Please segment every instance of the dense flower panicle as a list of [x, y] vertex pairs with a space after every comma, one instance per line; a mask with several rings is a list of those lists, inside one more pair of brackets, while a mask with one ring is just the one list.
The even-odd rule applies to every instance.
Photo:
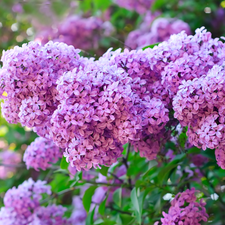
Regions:
[[8, 190], [4, 196], [4, 200], [5, 208], [9, 208], [13, 209], [14, 212], [25, 217], [29, 217], [33, 212], [36, 208], [40, 206], [39, 202], [42, 198], [41, 194], [46, 193], [50, 195], [51, 193], [50, 186], [47, 186], [45, 181], [37, 181], [36, 183], [30, 178], [29, 180], [18, 186], [18, 188], [13, 187], [13, 188]]
[[204, 149], [209, 148], [213, 149], [216, 148], [216, 158], [220, 167], [224, 168], [225, 167], [223, 154], [225, 129], [224, 122], [224, 105], [223, 105], [225, 93], [225, 85], [224, 78], [225, 72], [222, 66], [215, 65], [207, 74], [199, 78], [196, 78], [191, 81], [183, 81], [176, 96], [174, 98], [173, 104], [175, 112], [174, 116], [179, 120], [181, 124], [188, 125], [189, 128], [187, 134], [189, 138], [189, 142], [198, 147]]
[[190, 190], [188, 189], [182, 193], [178, 193], [172, 201], [171, 204], [168, 214], [164, 212], [163, 213], [164, 218], [161, 219], [162, 225], [166, 225], [171, 224], [171, 225], [180, 224], [187, 225], [191, 224], [196, 225], [200, 225], [202, 221], [207, 222], [208, 218], [208, 214], [206, 212], [205, 205], [206, 203], [201, 199], [198, 203], [195, 194], [197, 192], [194, 187]]
[[[21, 155], [19, 153], [8, 150], [5, 150], [0, 152], [0, 162], [6, 165], [7, 166], [1, 165], [0, 168], [0, 179], [5, 179], [11, 176], [16, 172], [16, 165], [18, 165], [21, 161]], [[14, 165], [15, 167], [13, 167]]]
[[52, 165], [48, 163], [53, 163], [57, 162], [59, 158], [62, 158], [63, 153], [60, 149], [60, 148], [56, 146], [52, 140], [50, 140], [40, 137], [39, 137], [35, 139], [35, 141], [30, 144], [25, 151], [23, 159], [26, 164], [28, 169], [31, 167], [38, 171], [40, 169], [45, 170], [51, 166]]
[[[3, 95], [2, 98], [6, 99], [2, 106], [2, 113], [9, 123], [16, 123], [21, 122], [23, 126], [35, 127], [37, 132], [42, 136], [49, 137], [49, 121], [52, 114], [57, 107], [58, 103], [56, 97], [57, 93], [56, 86], [56, 81], [64, 72], [69, 71], [76, 67], [80, 67], [82, 64], [82, 60], [78, 54], [80, 50], [77, 50], [72, 47], [62, 43], [56, 43], [50, 42], [44, 46], [42, 46], [35, 42], [30, 42], [29, 44], [25, 44], [21, 47], [15, 47], [14, 49], [4, 52], [2, 58], [3, 66], [0, 73], [1, 81], [1, 93], [6, 92], [7, 96]], [[42, 132], [43, 129], [46, 132]]]
[[118, 0], [113, 1], [121, 7], [125, 8], [129, 10], [134, 10], [138, 12], [139, 14], [143, 14], [147, 12], [151, 7], [151, 6], [154, 2], [154, 0], [124, 0], [122, 1]]
[[193, 36], [189, 36], [184, 33], [181, 33], [177, 35], [172, 35], [170, 39], [166, 42], [164, 42], [157, 47], [158, 51], [162, 51], [166, 54], [171, 52], [170, 56], [163, 59], [167, 64], [162, 73], [162, 84], [169, 89], [171, 97], [174, 97], [178, 90], [178, 88], [182, 83], [184, 81], [191, 81], [195, 78], [199, 78], [204, 75], [215, 65], [221, 65], [224, 60], [224, 54], [221, 50], [224, 48], [224, 44], [217, 38], [212, 40], [211, 33], [202, 28], [196, 30], [196, 34]]
[[130, 80], [122, 69], [112, 66], [107, 65], [107, 60], [89, 62], [83, 70], [78, 71], [75, 69], [71, 72], [65, 73], [58, 81], [59, 98], [61, 103], [55, 111], [51, 119], [52, 125], [52, 136], [55, 143], [61, 147], [66, 149], [65, 155], [68, 161], [79, 170], [98, 166], [99, 164], [108, 166], [115, 162], [118, 157], [120, 157], [123, 150], [122, 145], [126, 143], [134, 137], [134, 133], [128, 130], [132, 125], [130, 120], [129, 109], [133, 106], [130, 98], [131, 92], [129, 84]]
[[43, 44], [46, 44], [50, 39], [54, 42], [63, 42], [69, 45], [73, 45], [76, 48], [82, 49], [84, 50], [97, 49], [99, 45], [99, 41], [102, 36], [108, 36], [112, 33], [114, 29], [112, 25], [109, 21], [103, 21], [99, 18], [95, 17], [83, 18], [77, 15], [75, 16], [71, 16], [65, 19], [62, 23], [58, 25], [57, 29], [49, 28], [40, 31], [36, 36], [35, 41], [39, 41]]
[[[109, 50], [103, 57], [108, 58], [111, 65], [118, 65], [116, 66], [125, 70], [123, 71], [128, 73], [128, 77], [132, 78], [130, 85], [133, 94], [132, 97], [133, 106], [131, 109], [135, 117], [138, 122], [133, 124], [133, 132], [135, 132], [135, 138], [129, 141], [134, 147], [140, 151], [141, 156], [146, 157], [150, 160], [155, 158], [160, 148], [162, 141], [166, 141], [169, 136], [165, 131], [164, 128], [169, 119], [168, 115], [170, 102], [168, 91], [161, 85], [161, 75], [160, 77], [161, 67], [159, 69], [155, 68], [157, 61], [154, 57], [150, 48], [145, 50], [131, 51], [126, 50], [122, 53], [118, 50], [114, 52]], [[158, 63], [161, 63], [161, 59], [159, 59]]]
[[72, 223], [67, 218], [63, 218], [66, 208], [65, 208], [60, 205], [50, 205], [46, 207], [39, 207], [35, 212], [33, 215], [33, 221], [28, 225], [72, 225]]
[[132, 49], [143, 48], [143, 47], [168, 40], [172, 34], [177, 34], [181, 32], [181, 31], [185, 31], [187, 35], [191, 34], [190, 28], [188, 24], [181, 20], [172, 18], [159, 18], [155, 19], [156, 16], [158, 16], [158, 13], [156, 13], [152, 15], [151, 20], [144, 20], [143, 22], [138, 29], [133, 31], [129, 33], [125, 42], [125, 45], [132, 48]]
[[42, 194], [45, 193], [49, 195], [51, 194], [51, 187], [46, 185], [46, 182], [38, 180], [36, 183], [31, 178], [18, 186], [18, 188], [13, 187], [7, 191], [4, 197], [4, 201], [5, 207], [2, 207], [0, 211], [0, 223], [7, 225], [53, 225], [57, 224], [62, 225], [72, 225], [68, 219], [63, 218], [63, 215], [66, 210], [64, 207], [60, 206], [52, 205], [48, 205], [47, 207], [43, 207], [40, 205], [40, 201], [42, 198]]

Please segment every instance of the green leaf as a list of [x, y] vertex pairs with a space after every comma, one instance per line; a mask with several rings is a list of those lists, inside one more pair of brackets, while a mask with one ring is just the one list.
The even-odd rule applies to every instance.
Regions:
[[157, 46], [162, 42], [159, 42], [154, 44], [141, 48], [144, 50], [148, 48], [152, 48], [151, 49], [155, 47], [156, 46]]
[[178, 138], [178, 142], [179, 142], [181, 147], [184, 148], [185, 144], [187, 140], [187, 136], [186, 133], [181, 133]]
[[187, 153], [189, 154], [196, 153], [198, 154], [202, 151], [200, 149], [196, 147], [191, 147], [193, 148], [187, 149]]
[[149, 163], [148, 171], [144, 174], [143, 175], [144, 180], [152, 171], [152, 168], [158, 165], [158, 162], [154, 160], [151, 160]]
[[131, 201], [135, 211], [138, 223], [140, 224], [141, 222], [141, 210], [142, 212], [140, 205], [139, 206], [139, 201], [137, 195], [137, 189], [135, 188], [133, 188], [131, 192]]
[[100, 172], [103, 176], [107, 176], [109, 168], [110, 167], [102, 166], [100, 167], [102, 168], [97, 171]]
[[155, 1], [154, 1], [153, 5], [152, 3], [151, 11], [153, 11], [153, 12], [157, 10], [159, 10], [167, 3], [166, 0], [157, 0]]
[[63, 169], [67, 169], [69, 165], [70, 164], [66, 161], [66, 157], [63, 156], [63, 157], [60, 164], [60, 168]]
[[93, 1], [95, 7], [95, 11], [99, 10], [104, 11], [105, 10], [110, 6], [111, 2], [110, 0], [97, 0]]
[[175, 156], [173, 160], [168, 164], [164, 167], [162, 169], [159, 173], [158, 176], [158, 182], [161, 186], [163, 184], [164, 180], [167, 180], [170, 172], [171, 172], [171, 170], [175, 168], [186, 156], [186, 154], [182, 153], [184, 154], [182, 154]]
[[80, 171], [76, 173], [74, 177], [74, 182], [69, 186], [71, 187], [75, 186], [78, 181], [82, 179], [82, 171]]
[[215, 151], [211, 149], [209, 149], [207, 148], [206, 150], [201, 152], [202, 155], [210, 159], [216, 160], [215, 157]]
[[94, 223], [94, 219], [93, 221], [94, 215], [94, 214], [96, 206], [95, 206], [93, 210], [89, 213], [88, 213], [85, 223], [85, 225], [93, 225]]
[[101, 219], [97, 219], [94, 223], [94, 225], [96, 225], [104, 223], [104, 221], [100, 218]]
[[113, 194], [113, 199], [116, 205], [118, 205], [120, 208], [122, 204], [122, 188], [118, 188]]
[[89, 212], [92, 200], [92, 197], [97, 187], [98, 186], [92, 186], [90, 187], [86, 190], [84, 194], [83, 198], [82, 202], [83, 200], [83, 205], [86, 211]]
[[101, 202], [101, 205], [100, 203], [99, 207], [98, 211], [100, 215], [104, 215], [105, 211], [105, 206], [108, 196]]

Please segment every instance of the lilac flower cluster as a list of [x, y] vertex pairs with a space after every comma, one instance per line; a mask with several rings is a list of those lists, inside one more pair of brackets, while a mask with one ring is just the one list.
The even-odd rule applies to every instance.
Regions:
[[[52, 136], [55, 143], [59, 146], [66, 149], [65, 156], [77, 170], [94, 167], [101, 165], [110, 165], [115, 162], [120, 157], [123, 150], [122, 145], [128, 142], [128, 139], [133, 139], [134, 133], [126, 131], [136, 124], [131, 124], [129, 112], [132, 105], [130, 96], [131, 92], [129, 84], [130, 82], [123, 70], [114, 66], [106, 65], [109, 63], [105, 58], [98, 61], [89, 62], [83, 70], [77, 71], [77, 69], [66, 73], [57, 81], [57, 88], [59, 92], [58, 98], [61, 103], [55, 111], [51, 119], [52, 125]], [[137, 129], [141, 129], [139, 125]]]
[[13, 151], [7, 150], [5, 150], [0, 152], [0, 162], [4, 164], [5, 164], [5, 166], [3, 165], [0, 166], [0, 179], [5, 179], [13, 175], [16, 171], [16, 167], [21, 161], [21, 155], [18, 153]]
[[128, 73], [128, 77], [132, 79], [130, 87], [133, 94], [132, 97], [133, 106], [131, 110], [136, 121], [132, 121], [134, 137], [128, 141], [137, 149], [140, 151], [140, 155], [149, 159], [149, 160], [154, 159], [159, 151], [162, 144], [168, 140], [169, 134], [165, 129], [165, 125], [169, 120], [168, 111], [168, 106], [170, 102], [168, 91], [160, 84], [161, 80], [160, 72], [162, 67], [154, 68], [154, 65], [159, 64], [164, 64], [164, 62], [161, 63], [161, 59], [154, 58], [152, 51], [153, 50], [147, 49], [146, 50], [132, 51], [125, 50], [122, 54], [119, 49], [115, 52], [108, 51], [103, 57], [108, 58], [111, 65], [115, 65], [119, 68], [121, 68]]
[[133, 49], [142, 48], [146, 46], [168, 40], [172, 34], [177, 34], [181, 32], [181, 31], [185, 31], [187, 34], [191, 34], [190, 28], [189, 25], [181, 20], [173, 18], [159, 18], [155, 19], [155, 17], [159, 14], [155, 13], [157, 14], [147, 14], [146, 17], [143, 22], [138, 29], [133, 31], [129, 33], [125, 42], [125, 45]]
[[69, 225], [67, 219], [63, 218], [63, 213], [64, 215], [65, 210], [62, 206], [50, 205], [46, 207], [40, 206], [40, 201], [43, 193], [51, 194], [50, 186], [47, 186], [45, 181], [39, 181], [35, 182], [30, 178], [29, 180], [18, 186], [18, 188], [13, 187], [13, 188], [8, 190], [5, 195], [4, 200], [5, 207], [2, 207], [0, 213], [0, 223], [7, 225], [34, 225], [38, 224], [51, 225], [57, 224], [62, 225]]
[[[212, 39], [211, 34], [202, 28], [196, 30], [195, 36], [189, 36], [183, 32], [172, 36], [168, 41], [160, 44], [152, 49], [125, 51], [118, 50], [114, 52], [109, 49], [99, 60], [80, 58], [77, 50], [64, 44], [50, 42], [42, 47], [34, 42], [6, 52], [3, 56], [3, 67], [1, 71], [1, 92], [5, 91], [7, 95], [3, 104], [3, 113], [9, 122], [19, 122], [34, 129], [39, 135], [51, 138], [58, 147], [65, 149], [64, 155], [69, 163], [78, 170], [85, 170], [102, 165], [108, 166], [114, 163], [123, 151], [122, 145], [128, 142], [132, 144], [136, 151], [140, 150], [140, 155], [150, 160], [155, 158], [165, 142], [171, 138], [170, 130], [172, 126], [176, 126], [178, 121], [169, 115], [169, 111], [175, 110], [174, 117], [180, 121], [181, 125], [189, 127], [188, 134], [190, 143], [203, 148], [214, 148], [220, 146], [216, 152], [218, 161], [223, 162], [223, 133], [223, 110], [222, 103], [223, 95], [222, 67], [215, 67], [209, 72], [214, 65], [222, 65], [224, 60], [224, 44], [217, 39]], [[16, 113], [11, 113], [12, 109]]]
[[121, 1], [119, 0], [115, 0], [114, 2], [121, 7], [125, 8], [129, 10], [134, 10], [138, 12], [140, 14], [146, 13], [151, 7], [154, 2], [154, 0], [125, 0]]
[[216, 158], [220, 167], [225, 168], [224, 153], [224, 135], [225, 131], [224, 120], [224, 108], [223, 104], [225, 93], [225, 85], [224, 78], [225, 72], [222, 66], [215, 65], [206, 75], [196, 78], [191, 81], [183, 81], [179, 88], [179, 90], [174, 98], [173, 104], [174, 106], [175, 112], [174, 116], [178, 118], [181, 124], [189, 127], [188, 131], [189, 141], [195, 146], [204, 150], [207, 148], [216, 149]]
[[188, 189], [182, 193], [178, 193], [172, 201], [171, 204], [168, 214], [164, 212], [163, 213], [164, 218], [161, 219], [162, 225], [166, 225], [171, 224], [171, 225], [180, 224], [188, 225], [189, 224], [200, 225], [202, 221], [207, 222], [208, 218], [208, 213], [207, 215], [205, 207], [205, 203], [202, 198], [198, 203], [195, 194], [197, 192], [194, 187], [190, 190]]
[[77, 53], [80, 52], [72, 47], [62, 43], [56, 43], [50, 42], [44, 46], [42, 46], [35, 42], [31, 42], [27, 45], [25, 44], [21, 47], [16, 47], [13, 49], [3, 53], [2, 60], [4, 64], [3, 68], [1, 70], [1, 93], [6, 92], [7, 96], [1, 96], [6, 100], [2, 104], [2, 112], [7, 121], [11, 123], [16, 123], [21, 122], [22, 126], [34, 127], [34, 129], [40, 136], [49, 137], [50, 119], [52, 114], [57, 107], [58, 103], [56, 98], [57, 92], [56, 85], [56, 81], [63, 73], [81, 65], [82, 61]]
[[50, 40], [57, 42], [63, 42], [69, 45], [73, 45], [75, 48], [79, 48], [83, 50], [97, 49], [99, 45], [99, 40], [103, 37], [109, 36], [113, 31], [114, 29], [112, 25], [109, 21], [103, 21], [99, 18], [95, 17], [84, 18], [80, 16], [76, 15], [77, 16], [71, 16], [67, 18], [61, 23], [59, 24], [57, 28], [48, 28], [42, 29], [36, 36], [34, 40], [39, 41], [43, 44], [46, 44]]
[[45, 170], [51, 166], [52, 165], [48, 163], [53, 163], [57, 162], [59, 158], [62, 158], [63, 154], [62, 150], [54, 144], [55, 143], [51, 140], [45, 139], [47, 138], [38, 137], [37, 139], [28, 146], [24, 154], [23, 159], [26, 164], [28, 169], [31, 167], [38, 171], [40, 169]]

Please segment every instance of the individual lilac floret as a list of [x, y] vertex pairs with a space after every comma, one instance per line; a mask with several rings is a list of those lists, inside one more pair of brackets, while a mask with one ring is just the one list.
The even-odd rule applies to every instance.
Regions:
[[57, 162], [59, 158], [62, 158], [63, 154], [61, 149], [55, 145], [53, 141], [40, 137], [39, 137], [35, 139], [35, 141], [30, 144], [25, 151], [23, 159], [26, 164], [28, 169], [31, 167], [38, 171], [40, 169], [45, 170], [51, 166], [51, 163], [53, 163]]
[[[5, 150], [0, 152], [0, 162], [6, 165], [7, 166], [1, 165], [0, 168], [0, 179], [5, 179], [13, 175], [16, 171], [16, 166], [21, 162], [21, 155], [19, 153], [8, 150]], [[15, 167], [13, 167], [14, 165]]]
[[207, 204], [201, 199], [198, 203], [195, 195], [197, 191], [193, 187], [191, 190], [187, 189], [187, 190], [181, 193], [178, 193], [172, 201], [171, 204], [168, 214], [167, 215], [164, 211], [163, 214], [164, 218], [161, 219], [162, 225], [166, 225], [170, 224], [173, 225], [177, 224], [181, 225], [182, 224], [186, 225], [191, 224], [196, 225], [200, 225], [202, 221], [207, 222], [208, 218], [208, 215], [204, 206]]

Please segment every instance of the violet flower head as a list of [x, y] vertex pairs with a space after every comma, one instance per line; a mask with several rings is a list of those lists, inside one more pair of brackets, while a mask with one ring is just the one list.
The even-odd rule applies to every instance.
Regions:
[[21, 47], [16, 47], [3, 53], [2, 59], [3, 65], [0, 72], [0, 76], [2, 81], [1, 86], [1, 93], [6, 92], [7, 96], [2, 95], [1, 97], [5, 99], [2, 105], [2, 111], [3, 115], [9, 123], [16, 123], [20, 122], [23, 126], [27, 126], [34, 129], [40, 136], [49, 137], [50, 122], [50, 118], [54, 111], [57, 107], [58, 103], [56, 99], [57, 92], [56, 87], [56, 80], [65, 72], [78, 67], [82, 66], [82, 60], [78, 54], [80, 50], [77, 50], [72, 47], [62, 43], [56, 43], [50, 42], [43, 46], [42, 46], [35, 42], [29, 42], [31, 43], [25, 44]]
[[6, 193], [4, 197], [4, 201], [5, 207], [2, 207], [0, 211], [0, 223], [7, 225], [53, 225], [57, 224], [62, 225], [71, 225], [73, 224], [67, 219], [62, 216], [67, 209], [61, 206], [51, 205], [46, 206], [48, 207], [43, 207], [39, 204], [42, 199], [42, 194], [45, 193], [50, 196], [51, 192], [51, 187], [47, 185], [45, 181], [40, 181], [34, 182], [31, 178], [24, 182], [16, 188], [9, 189]]
[[193, 187], [191, 190], [187, 189], [187, 190], [181, 193], [178, 193], [172, 201], [171, 204], [168, 214], [164, 212], [163, 213], [164, 218], [161, 219], [162, 225], [175, 224], [182, 224], [186, 225], [187, 224], [191, 224], [200, 225], [202, 221], [207, 222], [208, 218], [208, 214], [206, 213], [205, 204], [206, 204], [201, 198], [200, 202], [197, 202], [196, 195], [195, 195], [197, 191]]
[[50, 140], [40, 137], [39, 137], [35, 139], [35, 141], [30, 144], [25, 151], [23, 159], [26, 164], [28, 169], [31, 167], [38, 171], [40, 169], [45, 170], [51, 166], [50, 162], [51, 163], [54, 163], [58, 161], [59, 158], [62, 158], [63, 154], [59, 147], [56, 146], [52, 140]]

